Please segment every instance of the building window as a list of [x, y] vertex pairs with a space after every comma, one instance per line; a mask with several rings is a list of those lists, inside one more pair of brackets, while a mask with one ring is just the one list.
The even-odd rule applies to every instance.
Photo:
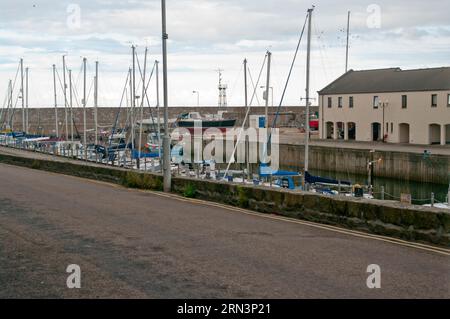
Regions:
[[450, 107], [450, 94], [448, 94], [447, 99], [447, 106]]
[[407, 108], [407, 95], [402, 95], [402, 108], [405, 109]]
[[437, 94], [432, 94], [431, 105], [433, 107], [437, 107]]
[[332, 98], [330, 97], [328, 97], [328, 108], [332, 108]]
[[341, 108], [343, 107], [343, 99], [344, 98], [340, 97], [338, 99], [338, 107]]
[[[354, 100], [352, 95], [350, 98], [349, 96], [349, 108], [353, 108], [354, 106]], [[449, 96], [449, 104], [450, 102], [450, 94]]]
[[391, 134], [393, 134], [394, 126], [392, 122], [391, 123]]
[[379, 98], [378, 96], [374, 96], [373, 99], [373, 107], [374, 109], [378, 109], [379, 105]]

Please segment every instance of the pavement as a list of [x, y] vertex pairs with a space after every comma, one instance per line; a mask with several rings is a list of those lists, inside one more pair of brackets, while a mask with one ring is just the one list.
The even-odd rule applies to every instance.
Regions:
[[[450, 250], [373, 236], [322, 225], [255, 213], [226, 206], [157, 193], [127, 189], [114, 185], [24, 168], [0, 164], [0, 298], [303, 298], [450, 298]], [[69, 289], [66, 285], [68, 274], [65, 269], [72, 264], [79, 265], [81, 270], [81, 289]], [[379, 265], [381, 270], [381, 289], [369, 289], [366, 283], [368, 276], [367, 267], [373, 264]]]

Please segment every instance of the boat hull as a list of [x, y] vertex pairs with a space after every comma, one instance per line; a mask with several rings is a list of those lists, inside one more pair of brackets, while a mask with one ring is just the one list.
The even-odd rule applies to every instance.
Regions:
[[204, 131], [210, 128], [216, 128], [221, 130], [222, 131], [226, 131], [224, 130], [232, 128], [236, 125], [236, 120], [234, 119], [224, 119], [222, 120], [217, 120], [211, 121], [205, 120], [201, 121], [187, 120], [182, 120], [177, 122], [177, 126], [180, 128], [185, 128], [191, 130], [189, 131], [193, 131], [196, 127], [200, 128]]

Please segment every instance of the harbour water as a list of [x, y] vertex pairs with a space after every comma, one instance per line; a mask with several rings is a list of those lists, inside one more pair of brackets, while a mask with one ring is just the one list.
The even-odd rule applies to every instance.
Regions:
[[[374, 192], [374, 196], [379, 199], [381, 198], [382, 185], [384, 188], [386, 200], [399, 200], [402, 193], [403, 194], [410, 194], [413, 200], [413, 204], [420, 204], [418, 205], [429, 204], [431, 201], [431, 194], [434, 193], [435, 198], [435, 202], [445, 202], [448, 191], [448, 185], [442, 184], [424, 183], [386, 178], [374, 176], [373, 178]], [[331, 171], [324, 171], [312, 170], [311, 173], [315, 175], [332, 178], [340, 180], [346, 180], [363, 185], [367, 185], [368, 176], [343, 173], [339, 173]]]

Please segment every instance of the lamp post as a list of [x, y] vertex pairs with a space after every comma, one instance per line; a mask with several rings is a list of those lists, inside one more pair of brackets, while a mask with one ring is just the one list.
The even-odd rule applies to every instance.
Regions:
[[171, 181], [170, 144], [170, 137], [168, 123], [168, 91], [167, 68], [167, 43], [168, 35], [166, 29], [166, 4], [165, 0], [161, 0], [162, 26], [162, 44], [163, 66], [163, 92], [164, 114], [164, 126], [163, 149], [163, 184], [165, 192], [171, 192]]
[[198, 91], [194, 91], [191, 93], [196, 94], [197, 94], [197, 107], [199, 107], [200, 103], [200, 92]]
[[371, 150], [370, 153], [370, 159], [367, 164], [368, 177], [368, 181], [369, 193], [371, 196], [373, 193], [373, 176], [374, 166], [382, 162], [382, 158], [377, 159], [379, 160], [374, 160], [374, 158], [375, 150]]

